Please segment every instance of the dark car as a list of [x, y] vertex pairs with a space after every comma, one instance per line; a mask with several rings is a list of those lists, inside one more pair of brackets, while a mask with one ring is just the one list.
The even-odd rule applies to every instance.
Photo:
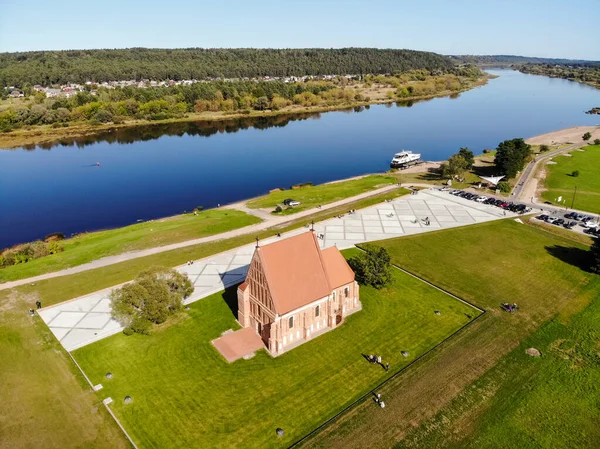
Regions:
[[545, 214], [542, 214], [535, 217], [535, 218], [539, 220], [545, 221], [549, 216]]
[[561, 218], [557, 219], [553, 224], [559, 226], [563, 225], [565, 222], [565, 220]]
[[564, 217], [565, 218], [569, 219], [573, 219], [578, 215], [574, 212], [570, 212], [572, 213], [565, 214]]

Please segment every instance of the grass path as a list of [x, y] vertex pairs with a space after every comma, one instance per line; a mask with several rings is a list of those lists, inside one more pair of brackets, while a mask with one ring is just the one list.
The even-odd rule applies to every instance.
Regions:
[[[165, 329], [149, 337], [117, 335], [77, 350], [74, 355], [93, 382], [103, 381], [104, 389], [101, 394], [116, 398], [114, 410], [141, 447], [285, 447], [305, 434], [468, 322], [480, 312], [399, 271], [394, 271], [394, 284], [380, 291], [365, 287], [360, 288], [363, 310], [349, 317], [343, 325], [277, 358], [272, 358], [262, 351], [250, 360], [239, 360], [229, 365], [209, 343], [226, 329], [238, 327], [226, 302], [236, 299], [235, 292], [214, 295], [192, 305], [189, 315]], [[380, 353], [391, 365], [390, 373], [367, 362], [361, 354]], [[124, 405], [122, 399], [127, 394], [134, 398], [132, 405]], [[277, 427], [285, 429], [286, 435], [279, 439], [274, 432]], [[108, 370], [115, 376], [109, 382], [102, 377]], [[411, 356], [405, 358], [399, 353], [408, 350]], [[441, 310], [441, 316], [434, 315], [434, 310]]]

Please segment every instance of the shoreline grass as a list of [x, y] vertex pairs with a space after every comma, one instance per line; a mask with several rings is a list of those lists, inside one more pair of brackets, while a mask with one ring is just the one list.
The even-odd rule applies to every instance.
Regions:
[[262, 222], [261, 218], [233, 209], [212, 209], [198, 212], [198, 215], [188, 214], [153, 220], [120, 228], [86, 233], [61, 241], [64, 251], [37, 259], [33, 259], [26, 263], [0, 268], [0, 283], [34, 276], [84, 264], [103, 257], [120, 254], [130, 251], [160, 246], [213, 235], [237, 229]]
[[171, 267], [184, 264], [187, 260], [194, 260], [206, 257], [253, 242], [256, 237], [263, 238], [270, 237], [279, 232], [283, 233], [306, 225], [312, 220], [319, 221], [331, 218], [352, 208], [360, 209], [407, 194], [410, 190], [400, 188], [381, 194], [377, 194], [358, 201], [307, 216], [279, 226], [275, 226], [255, 234], [250, 233], [224, 240], [218, 240], [138, 258], [91, 270], [66, 276], [57, 277], [17, 287], [13, 290], [26, 294], [32, 294], [39, 298], [44, 306], [48, 306], [128, 281], [134, 278], [143, 270], [156, 265]]
[[[291, 215], [298, 212], [337, 201], [364, 193], [389, 185], [398, 183], [393, 176], [377, 175], [369, 175], [360, 178], [340, 181], [316, 185], [312, 185], [284, 190], [274, 191], [266, 195], [249, 200], [246, 204], [251, 209], [268, 208], [274, 210], [277, 205], [282, 206], [282, 211], [278, 213], [272, 212], [273, 215]], [[287, 197], [301, 202], [300, 206], [287, 207], [282, 204]]]

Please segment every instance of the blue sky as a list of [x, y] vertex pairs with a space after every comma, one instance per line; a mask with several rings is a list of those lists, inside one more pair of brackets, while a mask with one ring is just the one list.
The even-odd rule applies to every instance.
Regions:
[[152, 0], [141, 2], [107, 0], [98, 2], [80, 1], [2, 0], [0, 11], [0, 51], [19, 51], [51, 49], [150, 47], [341, 47], [345, 46], [418, 49], [446, 54], [506, 54], [600, 60], [600, 42], [597, 29], [600, 12], [600, 0], [415, 0], [411, 1], [303, 0], [158, 1]]

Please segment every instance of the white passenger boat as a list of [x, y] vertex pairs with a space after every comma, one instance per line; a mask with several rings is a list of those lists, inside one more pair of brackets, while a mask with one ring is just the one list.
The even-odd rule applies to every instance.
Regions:
[[390, 164], [392, 168], [399, 168], [408, 166], [415, 163], [420, 162], [421, 154], [416, 154], [411, 151], [405, 150], [395, 154]]

